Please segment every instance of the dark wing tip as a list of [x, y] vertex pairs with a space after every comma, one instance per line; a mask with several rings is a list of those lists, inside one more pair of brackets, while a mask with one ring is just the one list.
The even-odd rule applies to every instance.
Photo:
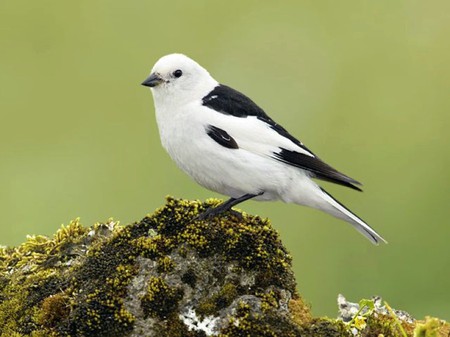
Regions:
[[335, 183], [358, 191], [362, 191], [362, 189], [355, 185], [362, 185], [361, 183], [345, 175], [319, 159], [319, 158], [310, 156], [294, 151], [288, 150], [281, 148], [280, 153], [274, 153], [274, 158], [288, 164], [301, 168], [310, 172], [313, 178], [316, 178]]
[[[345, 186], [357, 191], [361, 192], [363, 191], [360, 187], [356, 186], [355, 185], [355, 184], [362, 185], [359, 183], [347, 183], [340, 181], [342, 182], [336, 182], [335, 180], [331, 181], [330, 179], [330, 182], [337, 183], [341, 185]], [[328, 180], [323, 178], [322, 178], [322, 180]]]
[[360, 192], [364, 191], [358, 186], [362, 186], [362, 183], [349, 177], [342, 173], [336, 170], [327, 164], [318, 159], [316, 159], [322, 163], [324, 170], [322, 171], [316, 170], [318, 171], [312, 171], [316, 178], [338, 184], [352, 189]]
[[[326, 164], [324, 162], [324, 164], [328, 166], [333, 170], [333, 174], [335, 175], [337, 180], [339, 180], [339, 183], [335, 180], [331, 181], [332, 182], [337, 183], [350, 188], [354, 190], [362, 192], [363, 190], [358, 186], [363, 186], [361, 185], [363, 184], [356, 180], [345, 175]], [[327, 180], [326, 179], [325, 177], [321, 177], [317, 177], [323, 180]]]

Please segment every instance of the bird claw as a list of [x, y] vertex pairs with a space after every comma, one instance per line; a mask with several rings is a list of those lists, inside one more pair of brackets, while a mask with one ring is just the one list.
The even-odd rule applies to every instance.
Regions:
[[193, 219], [196, 220], [206, 220], [211, 219], [217, 216], [226, 212], [230, 213], [230, 215], [235, 217], [239, 219], [237, 220], [242, 220], [243, 218], [242, 214], [239, 212], [230, 208], [229, 209], [225, 209], [220, 205], [218, 206], [209, 208], [202, 213]]
[[232, 210], [232, 207], [244, 201], [263, 194], [265, 192], [260, 192], [257, 194], [245, 194], [238, 198], [231, 198], [225, 202], [215, 207], [208, 208], [208, 209], [193, 220], [205, 220], [216, 216], [225, 212], [229, 211], [232, 216], [237, 217], [240, 222], [243, 218], [240, 212]]
[[224, 208], [223, 210], [220, 204], [219, 206], [213, 207], [211, 207], [206, 210], [198, 216], [197, 217], [196, 219], [201, 220], [205, 220], [213, 218], [217, 216], [226, 211]]
[[214, 215], [212, 211], [215, 208], [209, 208], [202, 213], [193, 219], [198, 220], [206, 220], [213, 217]]

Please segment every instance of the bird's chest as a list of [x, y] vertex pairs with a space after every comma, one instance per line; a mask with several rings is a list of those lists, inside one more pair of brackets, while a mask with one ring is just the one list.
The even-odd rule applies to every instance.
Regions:
[[181, 110], [174, 114], [173, 112], [163, 111], [157, 114], [157, 121], [162, 145], [178, 166], [186, 171], [191, 171], [196, 164], [202, 159], [201, 144], [207, 136], [205, 130], [204, 123], [194, 114], [188, 110], [186, 111]]

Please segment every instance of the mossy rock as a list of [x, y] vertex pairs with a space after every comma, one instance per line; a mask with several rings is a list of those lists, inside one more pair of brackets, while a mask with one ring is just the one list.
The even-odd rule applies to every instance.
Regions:
[[[266, 337], [351, 336], [349, 326], [341, 321], [323, 318], [311, 318], [310, 310], [298, 293], [291, 265], [291, 258], [268, 220], [233, 211], [207, 221], [196, 219], [200, 213], [220, 202], [214, 198], [205, 202], [180, 200], [169, 197], [165, 206], [138, 222], [125, 226], [111, 220], [85, 228], [76, 220], [59, 230], [52, 238], [33, 236], [20, 246], [12, 248], [0, 248], [0, 337], [72, 337], [113, 336], [148, 337], [152, 336], [171, 337], [202, 337], [211, 335], [225, 337]], [[388, 328], [373, 321], [371, 325], [384, 332]], [[420, 331], [427, 331], [425, 324]]]
[[[290, 303], [301, 303], [303, 319], [309, 317], [309, 309], [299, 299], [291, 266], [291, 258], [268, 220], [233, 212], [208, 221], [195, 220], [197, 216], [207, 208], [217, 204], [219, 200], [210, 200], [205, 203], [168, 198], [165, 206], [136, 223], [123, 227], [111, 220], [85, 229], [77, 220], [60, 229], [53, 238], [34, 236], [18, 247], [1, 249], [0, 258], [0, 336], [205, 336], [210, 334], [236, 337], [236, 318], [247, 328], [265, 326], [266, 335], [277, 335], [281, 331], [288, 336], [299, 336], [298, 320], [291, 318]], [[244, 318], [242, 308], [247, 308]]]

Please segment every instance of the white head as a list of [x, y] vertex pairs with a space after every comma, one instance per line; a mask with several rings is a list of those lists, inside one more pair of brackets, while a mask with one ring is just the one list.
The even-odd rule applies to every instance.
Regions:
[[179, 103], [183, 104], [191, 100], [200, 99], [212, 90], [218, 83], [210, 75], [207, 70], [200, 66], [197, 62], [182, 54], [169, 54], [159, 59], [154, 66], [149, 77], [141, 84], [150, 87], [153, 94], [156, 106], [160, 103]]

